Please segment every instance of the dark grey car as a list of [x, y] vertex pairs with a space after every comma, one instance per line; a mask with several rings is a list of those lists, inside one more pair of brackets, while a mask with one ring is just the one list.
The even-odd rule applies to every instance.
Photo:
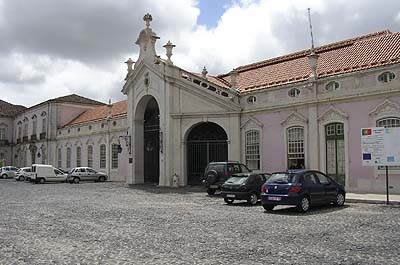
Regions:
[[102, 182], [107, 181], [108, 177], [105, 173], [101, 172], [98, 172], [93, 169], [89, 167], [78, 167], [70, 170], [68, 174], [67, 181], [70, 183], [78, 183], [81, 181], [89, 181]]

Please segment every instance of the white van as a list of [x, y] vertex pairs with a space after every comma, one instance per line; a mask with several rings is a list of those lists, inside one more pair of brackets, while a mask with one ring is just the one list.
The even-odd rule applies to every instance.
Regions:
[[65, 182], [67, 178], [67, 174], [52, 166], [53, 165], [34, 164], [33, 163], [31, 172], [32, 170], [31, 180], [32, 182], [44, 184], [46, 182]]

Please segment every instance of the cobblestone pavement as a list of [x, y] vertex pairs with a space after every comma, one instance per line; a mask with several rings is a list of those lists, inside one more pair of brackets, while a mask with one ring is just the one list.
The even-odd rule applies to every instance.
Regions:
[[348, 204], [343, 208], [325, 207], [316, 208], [307, 214], [300, 214], [289, 208], [281, 207], [271, 213], [265, 213], [261, 206], [249, 207], [244, 202], [228, 206], [217, 196], [210, 197], [203, 192], [196, 192], [191, 189], [180, 189], [148, 187], [142, 186], [130, 188], [121, 183], [39, 184], [22, 183], [11, 180], [0, 180], [0, 264], [399, 264], [400, 258], [400, 206], [358, 204]]

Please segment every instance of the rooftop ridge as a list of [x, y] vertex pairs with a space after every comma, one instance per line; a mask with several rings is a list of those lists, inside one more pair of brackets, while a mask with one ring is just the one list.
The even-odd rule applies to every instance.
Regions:
[[[352, 45], [357, 42], [360, 41], [377, 37], [384, 36], [382, 35], [393, 34], [390, 30], [386, 29], [386, 30], [376, 32], [340, 41], [320, 46], [315, 48], [315, 53], [320, 53]], [[305, 56], [309, 54], [310, 50], [306, 49], [289, 54], [265, 60], [250, 64], [237, 67], [236, 69], [239, 73], [255, 69], [261, 67], [294, 59], [300, 58]], [[217, 78], [222, 79], [225, 77], [229, 76], [229, 72], [224, 74], [216, 75]]]
[[[98, 106], [85, 110], [76, 117], [67, 123], [62, 126], [62, 128], [88, 123], [105, 119], [107, 118], [107, 114], [109, 105], [104, 104], [106, 105]], [[125, 107], [123, 112], [118, 112], [111, 115], [113, 117], [117, 117], [126, 115], [127, 111], [127, 107], [126, 109]], [[125, 104], [126, 104], [127, 100], [125, 99], [111, 104], [111, 108], [115, 107], [116, 105]], [[85, 118], [84, 116], [90, 114], [90, 112], [95, 112], [95, 114], [99, 116], [97, 116], [84, 119]], [[104, 108], [104, 112], [105, 116], [103, 114], [102, 116], [102, 111]], [[80, 121], [80, 119], [83, 119], [83, 120]]]

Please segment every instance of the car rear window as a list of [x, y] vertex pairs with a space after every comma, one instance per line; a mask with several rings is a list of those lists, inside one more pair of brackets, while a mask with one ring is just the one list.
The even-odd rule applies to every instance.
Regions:
[[266, 183], [284, 183], [282, 184], [294, 183], [298, 182], [298, 178], [295, 174], [285, 173], [275, 173], [271, 175], [271, 176], [267, 181]]
[[216, 170], [214, 171], [221, 173], [219, 172], [224, 172], [225, 164], [210, 164], [207, 169], [207, 171]]
[[246, 176], [233, 176], [229, 178], [226, 182], [226, 183], [231, 184], [242, 184], [249, 178]]

